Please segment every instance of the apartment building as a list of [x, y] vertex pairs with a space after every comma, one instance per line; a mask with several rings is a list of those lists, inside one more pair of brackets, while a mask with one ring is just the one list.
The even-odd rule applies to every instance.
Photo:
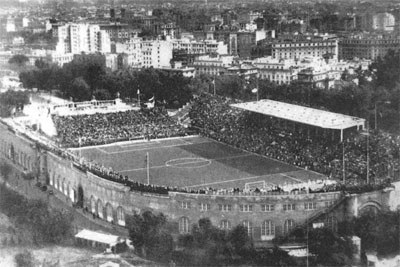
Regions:
[[205, 40], [197, 41], [192, 39], [186, 38], [180, 39], [170, 39], [173, 46], [174, 51], [183, 51], [188, 54], [213, 54], [224, 55], [228, 54], [228, 47], [223, 41], [211, 40]]
[[83, 52], [88, 53], [94, 53], [96, 52], [107, 53], [111, 52], [111, 46], [110, 37], [108, 33], [104, 30], [100, 30], [100, 26], [95, 24], [73, 23], [68, 23], [68, 24], [57, 26], [57, 32], [58, 42], [56, 47], [56, 51], [61, 54], [64, 53], [68, 53], [79, 54]]
[[338, 49], [338, 39], [325, 39], [316, 38], [318, 39], [294, 40], [296, 39], [288, 40], [277, 40], [270, 43], [273, 58], [282, 59], [298, 59], [307, 56], [317, 57], [321, 57], [327, 54], [331, 55], [337, 59], [339, 54]]
[[392, 35], [366, 35], [362, 34], [343, 38], [339, 43], [339, 58], [347, 60], [355, 58], [359, 58], [366, 59], [375, 60], [379, 57], [384, 57], [389, 50], [393, 50], [398, 51], [400, 48], [400, 37]]
[[150, 40], [148, 41], [142, 41], [142, 61], [143, 67], [152, 67], [156, 68], [169, 67], [172, 56], [173, 47], [171, 42], [159, 40]]

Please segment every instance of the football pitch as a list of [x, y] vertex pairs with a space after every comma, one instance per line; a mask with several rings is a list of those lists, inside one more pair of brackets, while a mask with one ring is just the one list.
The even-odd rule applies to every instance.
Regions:
[[192, 189], [209, 188], [238, 188], [243, 189], [246, 185], [253, 188], [258, 185], [282, 185], [286, 183], [296, 183], [325, 178], [324, 175], [309, 171], [272, 159], [235, 148], [203, 137], [192, 136], [179, 138], [161, 139], [146, 141], [135, 141], [75, 149], [70, 149], [76, 153], [80, 154], [87, 160], [94, 161], [112, 169], [134, 181], [147, 183], [147, 155], [148, 153], [149, 176], [150, 184], [157, 185], [174, 186]]

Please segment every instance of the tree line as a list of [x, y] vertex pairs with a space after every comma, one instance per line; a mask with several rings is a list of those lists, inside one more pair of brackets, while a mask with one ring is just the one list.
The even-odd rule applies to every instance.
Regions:
[[276, 237], [272, 241], [274, 247], [266, 248], [255, 248], [254, 244], [245, 227], [241, 225], [234, 227], [230, 230], [224, 230], [214, 226], [208, 218], [203, 218], [193, 225], [188, 234], [179, 235], [175, 241], [171, 234], [172, 228], [176, 226], [168, 221], [166, 216], [161, 213], [157, 214], [148, 211], [128, 217], [127, 222], [130, 237], [139, 255], [155, 261], [167, 263], [172, 261], [178, 265], [185, 266], [217, 266], [236, 265], [267, 266], [305, 266], [304, 259], [297, 259], [290, 256], [278, 247], [283, 244], [292, 243], [307, 244], [310, 255], [307, 259], [309, 266], [348, 266], [352, 265], [355, 248], [350, 236], [357, 236], [361, 238], [361, 261], [366, 262], [365, 251], [376, 251], [379, 257], [387, 257], [399, 252], [399, 213], [387, 210], [381, 211], [374, 210], [363, 213], [358, 217], [338, 223], [337, 231], [327, 227], [314, 228], [310, 225], [296, 227], [289, 235]]
[[76, 101], [92, 100], [93, 95], [97, 100], [114, 99], [118, 92], [122, 98], [137, 99], [139, 96], [142, 100], [146, 101], [154, 96], [157, 102], [161, 103], [167, 107], [180, 107], [188, 101], [189, 101], [193, 94], [193, 87], [190, 79], [178, 74], [172, 75], [166, 71], [158, 70], [151, 68], [139, 70], [125, 69], [113, 71], [105, 67], [105, 57], [102, 55], [79, 55], [71, 62], [60, 67], [56, 65], [47, 64], [41, 61], [37, 61], [35, 69], [20, 73], [20, 79], [25, 88], [35, 88], [50, 92], [55, 91], [59, 92], [62, 97]]
[[266, 249], [257, 250], [254, 246], [245, 226], [240, 225], [236, 226], [231, 230], [223, 230], [212, 225], [211, 221], [207, 218], [200, 219], [197, 224], [193, 225], [191, 231], [187, 234], [179, 236], [178, 240], [175, 240], [171, 234], [174, 225], [167, 221], [167, 217], [161, 213], [153, 214], [150, 210], [145, 212], [128, 217], [127, 226], [129, 234], [137, 253], [142, 256], [155, 261], [167, 263], [172, 261], [180, 266], [206, 266], [239, 265], [248, 264], [262, 266], [296, 266], [296, 261], [285, 252], [276, 247], [270, 250]]

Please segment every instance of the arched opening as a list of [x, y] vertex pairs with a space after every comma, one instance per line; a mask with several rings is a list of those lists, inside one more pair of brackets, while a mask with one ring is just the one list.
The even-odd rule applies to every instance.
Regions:
[[375, 214], [375, 215], [379, 214], [381, 210], [381, 206], [379, 203], [371, 201], [368, 202], [363, 204], [359, 209], [359, 215], [370, 213], [368, 214]]
[[79, 185], [78, 188], [78, 196], [77, 203], [78, 207], [81, 207], [82, 209], [84, 202], [84, 193], [83, 189], [81, 185]]
[[75, 203], [75, 196], [74, 189], [70, 184], [69, 182], [68, 185], [69, 191], [68, 189], [70, 200], [71, 198], [71, 201]]
[[98, 198], [97, 205], [97, 213], [100, 218], [103, 218], [103, 204], [101, 200], [99, 199]]
[[45, 181], [47, 185], [49, 185], [51, 180], [50, 177], [51, 177], [50, 173], [46, 172], [45, 175]]
[[65, 177], [62, 182], [62, 187], [60, 191], [65, 195], [67, 195], [66, 192], [66, 188]]
[[186, 217], [181, 217], [179, 220], [179, 233], [184, 234], [190, 233], [189, 232], [189, 219]]
[[122, 226], [125, 226], [125, 214], [124, 210], [120, 205], [117, 209], [117, 223]]
[[13, 144], [10, 144], [9, 153], [9, 157], [15, 164], [15, 158], [14, 160], [15, 154], [14, 148]]
[[263, 222], [261, 226], [261, 240], [272, 240], [275, 235], [275, 226], [273, 222], [271, 221], [267, 220]]
[[287, 219], [289, 220], [285, 220], [284, 225], [284, 234], [288, 234], [289, 233], [294, 229], [295, 225], [294, 221], [291, 219]]
[[32, 171], [31, 164], [30, 156], [28, 156], [27, 159], [26, 168], [30, 171]]
[[107, 203], [106, 206], [106, 220], [109, 222], [113, 222], [113, 209], [111, 204], [109, 203]]
[[91, 196], [90, 202], [91, 204], [91, 212], [94, 214], [96, 214], [96, 201], [94, 197], [95, 196]]
[[57, 177], [56, 188], [58, 190], [60, 190], [60, 178], [61, 180], [60, 176]]

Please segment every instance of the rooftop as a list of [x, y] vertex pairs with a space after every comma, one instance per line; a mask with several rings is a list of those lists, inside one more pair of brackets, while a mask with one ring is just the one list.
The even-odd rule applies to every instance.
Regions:
[[250, 102], [234, 104], [230, 106], [254, 112], [255, 112], [274, 117], [309, 125], [327, 129], [344, 129], [365, 124], [365, 119], [317, 109], [282, 102], [264, 99], [257, 102]]

